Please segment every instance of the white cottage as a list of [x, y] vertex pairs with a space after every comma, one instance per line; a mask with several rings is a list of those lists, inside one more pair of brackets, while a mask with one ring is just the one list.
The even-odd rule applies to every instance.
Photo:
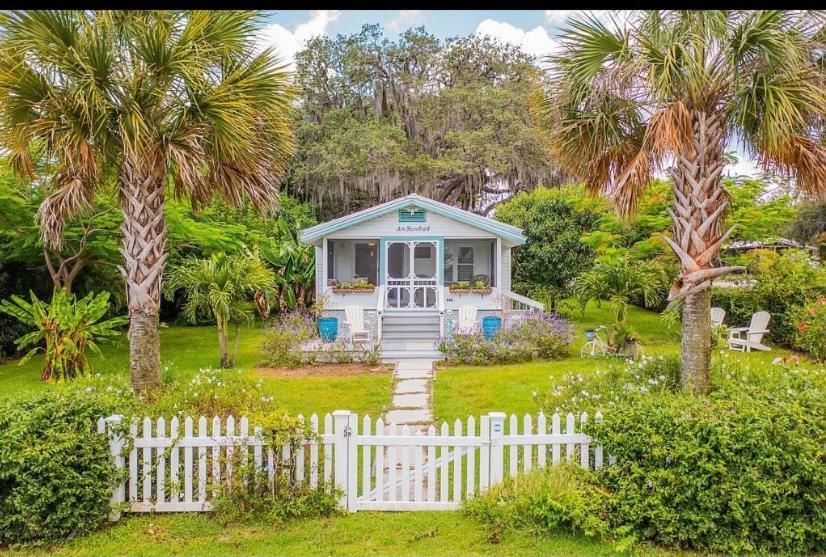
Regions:
[[407, 196], [306, 229], [301, 236], [302, 241], [316, 246], [316, 297], [324, 301], [325, 315], [339, 316], [340, 336], [346, 337], [349, 333], [346, 307], [357, 306], [364, 312], [364, 321], [373, 339], [381, 342], [384, 353], [408, 350], [434, 351], [437, 339], [451, 336], [458, 323], [459, 309], [465, 305], [464, 315], [474, 315], [478, 324], [487, 315], [511, 316], [526, 311], [542, 310], [542, 304], [511, 291], [511, 249], [526, 242], [521, 229], [411, 193]]

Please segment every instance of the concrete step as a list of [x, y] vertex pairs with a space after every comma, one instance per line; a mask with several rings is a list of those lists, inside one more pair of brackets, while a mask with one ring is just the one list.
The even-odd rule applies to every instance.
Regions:
[[401, 339], [399, 340], [410, 339], [425, 339], [436, 340], [440, 337], [438, 330], [383, 330], [382, 335], [382, 340], [386, 339], [390, 340]]
[[428, 318], [404, 317], [390, 318], [386, 317], [381, 318], [383, 326], [407, 327], [430, 326], [434, 326], [438, 328], [440, 321], [438, 317], [434, 319]]
[[413, 350], [425, 350], [429, 351], [438, 349], [438, 343], [433, 339], [383, 339], [381, 345], [382, 350], [398, 351]]
[[389, 362], [409, 360], [416, 360], [424, 358], [438, 360], [444, 359], [444, 355], [442, 352], [435, 350], [403, 350], [399, 351], [395, 350], [383, 350], [381, 356], [381, 362]]

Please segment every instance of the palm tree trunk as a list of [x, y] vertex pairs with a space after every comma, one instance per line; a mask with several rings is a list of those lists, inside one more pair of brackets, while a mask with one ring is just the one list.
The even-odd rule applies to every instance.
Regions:
[[722, 231], [722, 220], [726, 212], [728, 201], [721, 183], [721, 174], [724, 166], [723, 155], [725, 132], [722, 116], [693, 110], [691, 114], [692, 142], [677, 158], [675, 167], [671, 171], [674, 182], [674, 210], [668, 210], [673, 222], [672, 238], [664, 238], [681, 261], [681, 273], [668, 296], [672, 303], [683, 300], [683, 323], [681, 348], [682, 370], [681, 378], [684, 388], [695, 393], [706, 393], [710, 387], [710, 353], [711, 338], [710, 309], [710, 287], [712, 279], [742, 269], [742, 267], [718, 267], [720, 246], [733, 230]]
[[163, 167], [158, 164], [141, 164], [135, 161], [125, 161], [122, 166], [120, 179], [122, 211], [124, 218], [122, 251], [124, 258], [124, 265], [121, 269], [126, 281], [128, 311], [130, 318], [129, 334], [131, 383], [135, 394], [151, 392], [160, 387], [160, 356], [159, 317], [161, 282], [166, 255], [165, 251], [166, 229], [164, 218], [164, 178]]
[[240, 333], [240, 324], [236, 323], [235, 334], [233, 354], [231, 364], [233, 366], [235, 366], [237, 361], [237, 357], [239, 345]]
[[683, 305], [682, 333], [681, 346], [681, 383], [684, 389], [696, 393], [707, 393], [710, 387], [711, 345], [711, 324], [710, 319], [711, 293], [708, 288], [699, 292], [686, 296]]

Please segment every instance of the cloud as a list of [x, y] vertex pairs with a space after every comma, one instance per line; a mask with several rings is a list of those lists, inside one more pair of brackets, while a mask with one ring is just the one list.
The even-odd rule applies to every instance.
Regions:
[[312, 10], [308, 21], [299, 24], [291, 31], [279, 24], [274, 23], [264, 27], [261, 31], [259, 40], [263, 47], [273, 47], [279, 57], [287, 63], [291, 71], [295, 69], [295, 56], [305, 45], [308, 40], [314, 37], [325, 34], [329, 25], [337, 20], [342, 13], [337, 10]]
[[387, 23], [386, 27], [393, 32], [403, 31], [424, 20], [424, 17], [420, 10], [400, 10], [397, 16]]
[[551, 38], [544, 26], [538, 26], [533, 29], [526, 31], [509, 23], [490, 19], [486, 19], [478, 24], [475, 34], [480, 35], [486, 35], [504, 42], [521, 47], [524, 52], [535, 57], [542, 57], [555, 51], [557, 47], [557, 42]]

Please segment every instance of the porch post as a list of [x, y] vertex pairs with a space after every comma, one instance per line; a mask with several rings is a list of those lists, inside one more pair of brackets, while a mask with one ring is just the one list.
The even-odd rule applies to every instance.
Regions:
[[496, 255], [495, 253], [496, 260], [496, 286], [500, 293], [500, 308], [504, 313], [505, 309], [505, 300], [504, 293], [502, 290], [503, 279], [502, 274], [502, 241], [501, 237], [496, 237]]
[[327, 285], [328, 275], [327, 265], [328, 257], [328, 239], [326, 236], [322, 238], [322, 256], [320, 264], [321, 270], [322, 270], [321, 277], [322, 282], [319, 291], [322, 296], [325, 293]]

